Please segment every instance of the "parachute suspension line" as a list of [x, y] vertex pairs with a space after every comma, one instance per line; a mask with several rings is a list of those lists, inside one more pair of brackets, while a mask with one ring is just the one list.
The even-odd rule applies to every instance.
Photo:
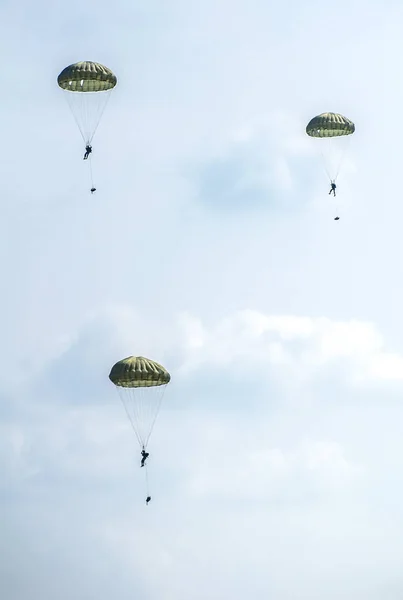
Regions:
[[130, 423], [137, 438], [138, 442], [141, 447], [143, 446], [142, 441], [136, 429], [134, 422], [125, 402], [119, 388], [118, 389], [119, 396], [122, 402], [123, 406], [128, 418]]
[[146, 462], [145, 467], [145, 474], [146, 492], [146, 497], [149, 497], [150, 495], [150, 491], [149, 480], [148, 467]]
[[158, 406], [156, 411], [155, 412], [154, 416], [148, 436], [146, 437], [146, 441], [144, 445], [146, 447], [147, 447], [151, 434], [154, 428], [155, 423], [159, 412], [166, 389], [165, 385], [164, 388], [158, 402]]
[[75, 99], [70, 96], [74, 93], [72, 92], [66, 92], [67, 96], [67, 102], [69, 106], [71, 112], [78, 128], [83, 139], [84, 143], [86, 143], [85, 135], [82, 128], [81, 124], [73, 108], [73, 104], [74, 100]]
[[345, 157], [347, 153], [348, 148], [351, 142], [351, 136], [347, 138], [344, 148], [341, 154], [340, 158], [335, 177], [334, 181], [336, 181], [344, 161]]
[[323, 167], [328, 178], [331, 183], [332, 179], [326, 164], [327, 162], [323, 151], [321, 148], [321, 154], [323, 161]]
[[146, 449], [157, 418], [165, 392], [166, 386], [161, 389], [162, 385], [151, 388], [126, 388], [118, 387], [119, 396], [124, 406], [127, 415], [138, 440], [140, 447]]
[[92, 156], [90, 153], [89, 158], [89, 163], [90, 175], [91, 187], [91, 191], [95, 188], [94, 183], [93, 173], [92, 160]]
[[106, 92], [97, 92], [100, 94], [106, 94], [106, 99], [104, 103], [101, 107], [99, 116], [94, 130], [91, 136], [90, 141], [91, 142], [98, 128], [100, 122], [102, 118], [104, 112], [109, 101], [110, 96], [111, 94], [111, 90], [110, 90]]
[[98, 92], [76, 92], [66, 91], [67, 97], [67, 101], [83, 140], [86, 145], [91, 144], [109, 100], [112, 90]]
[[349, 146], [351, 142], [351, 137], [343, 140], [344, 144], [340, 152], [339, 159], [333, 177], [330, 172], [329, 163], [331, 161], [326, 158], [324, 150], [321, 148], [320, 154], [322, 158], [322, 164], [326, 174], [330, 182], [336, 182], [345, 159]]

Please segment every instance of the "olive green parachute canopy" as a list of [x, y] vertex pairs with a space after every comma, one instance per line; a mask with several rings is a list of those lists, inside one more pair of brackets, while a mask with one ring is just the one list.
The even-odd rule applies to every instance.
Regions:
[[167, 370], [156, 362], [141, 356], [131, 356], [117, 362], [112, 368], [108, 377], [116, 387], [125, 409], [127, 415], [141, 447], [146, 448], [153, 429], [161, 404], [165, 389], [171, 378]]
[[62, 89], [73, 92], [99, 92], [111, 90], [117, 85], [117, 78], [109, 68], [98, 63], [90, 61], [82, 61], [68, 66], [58, 75], [58, 84]]
[[339, 137], [353, 134], [355, 130], [355, 126], [353, 122], [347, 118], [339, 114], [333, 113], [323, 113], [314, 117], [308, 124], [306, 128], [306, 132], [310, 137], [320, 138]]
[[128, 388], [149, 387], [159, 386], [168, 384], [170, 380], [170, 375], [166, 369], [155, 361], [139, 356], [137, 357], [131, 356], [118, 362], [112, 367], [109, 378], [116, 386]]

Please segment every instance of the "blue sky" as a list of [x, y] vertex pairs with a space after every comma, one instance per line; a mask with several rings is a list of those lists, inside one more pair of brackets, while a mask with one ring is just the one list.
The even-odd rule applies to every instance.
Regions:
[[[148, 2], [73, 2], [1, 3], [2, 111], [0, 261], [3, 280], [0, 409], [0, 593], [6, 600], [91, 599], [178, 600], [264, 598], [310, 600], [395, 600], [402, 596], [403, 444], [401, 433], [403, 391], [401, 190], [402, 8], [399, 2], [287, 2], [277, 6], [262, 1]], [[112, 363], [130, 354], [148, 356], [166, 365], [172, 376], [149, 447], [152, 503], [144, 507], [144, 473], [138, 468], [139, 448], [108, 376]], [[93, 142], [93, 163], [97, 192], [90, 196], [82, 139], [55, 79], [66, 64], [89, 59], [108, 65], [119, 78]], [[312, 116], [325, 111], [341, 112], [357, 124], [338, 183], [339, 222], [333, 222], [334, 204], [328, 195], [328, 181], [305, 127]]]

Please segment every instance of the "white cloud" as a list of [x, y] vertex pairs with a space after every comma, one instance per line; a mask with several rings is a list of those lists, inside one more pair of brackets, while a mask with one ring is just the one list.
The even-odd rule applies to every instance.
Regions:
[[241, 126], [228, 136], [227, 143], [214, 155], [203, 160], [198, 180], [199, 188], [199, 198], [203, 204], [210, 205], [213, 209], [225, 207], [233, 212], [238, 209], [247, 210], [257, 205], [271, 207], [284, 203], [285, 198], [290, 199], [289, 193], [300, 187], [300, 173], [296, 175], [292, 161], [296, 159], [307, 159], [311, 161], [314, 153], [305, 137], [303, 125], [293, 115], [278, 111], [266, 116], [256, 117], [248, 125]]
[[193, 339], [193, 331], [198, 330], [198, 343], [184, 342], [189, 350], [188, 358], [180, 368], [180, 372], [191, 371], [203, 365], [227, 366], [241, 362], [245, 368], [253, 369], [263, 377], [265, 366], [274, 365], [282, 369], [282, 375], [288, 370], [288, 377], [298, 377], [300, 381], [308, 380], [328, 365], [343, 363], [348, 369], [353, 382], [363, 384], [370, 384], [372, 380], [384, 379], [397, 380], [403, 377], [403, 356], [386, 352], [384, 340], [373, 324], [356, 320], [344, 321], [334, 321], [322, 317], [316, 318], [291, 316], [270, 316], [251, 310], [245, 310], [228, 317], [209, 329], [205, 328], [193, 318], [189, 330], [189, 317], [182, 321], [185, 339]]
[[351, 463], [344, 457], [342, 448], [336, 442], [304, 441], [298, 447], [286, 451], [272, 445], [269, 437], [265, 440], [250, 439], [248, 445], [244, 444], [242, 430], [238, 431], [237, 443], [228, 443], [231, 437], [228, 432], [223, 431], [220, 440], [204, 449], [200, 462], [196, 462], [196, 476], [190, 477], [189, 490], [191, 496], [202, 496], [224, 498], [229, 501], [233, 498], [241, 502], [245, 500], [252, 502], [257, 500], [277, 503], [281, 501], [299, 504], [304, 496], [312, 490], [321, 496], [349, 487], [360, 471], [360, 467]]
[[[383, 338], [372, 324], [357, 321], [334, 322], [329, 319], [265, 314], [250, 310], [240, 311], [208, 327], [198, 318], [185, 313], [162, 329], [126, 308], [113, 307], [100, 312], [71, 337], [71, 345], [39, 375], [47, 384], [40, 403], [28, 394], [19, 400], [17, 414], [25, 413], [24, 422], [5, 424], [3, 436], [3, 467], [22, 478], [54, 473], [56, 468], [67, 477], [122, 478], [131, 470], [131, 452], [136, 453], [136, 444], [113, 386], [107, 379], [112, 362], [132, 353], [155, 357], [168, 367], [172, 375], [160, 416], [166, 427], [158, 425], [153, 444], [170, 444], [169, 437], [182, 440], [184, 446], [197, 449], [188, 456], [175, 455], [189, 474], [195, 472], [195, 463], [199, 464], [198, 486], [205, 486], [212, 494], [224, 472], [223, 487], [235, 486], [237, 495], [245, 488], [245, 477], [259, 480], [258, 493], [263, 495], [285, 476], [292, 479], [295, 471], [319, 477], [328, 484], [341, 481], [362, 467], [346, 459], [334, 429], [323, 437], [318, 431], [301, 430], [293, 440], [287, 432], [287, 411], [291, 409], [299, 418], [306, 419], [300, 411], [314, 400], [316, 411], [336, 410], [334, 403], [320, 396], [321, 390], [314, 387], [323, 382], [327, 397], [336, 377], [349, 395], [356, 386], [368, 391], [376, 380], [380, 384], [400, 378], [401, 357], [385, 352]], [[63, 373], [64, 402], [60, 404], [60, 377]], [[295, 420], [290, 430], [295, 432], [298, 424]], [[175, 453], [181, 451], [175, 442]], [[170, 469], [168, 456], [164, 462]]]
[[[209, 324], [190, 313], [181, 314], [163, 326], [126, 307], [113, 306], [96, 312], [78, 329], [58, 359], [66, 378], [74, 378], [77, 364], [84, 361], [89, 377], [80, 379], [80, 402], [55, 403], [50, 394], [34, 401], [29, 395], [22, 399], [3, 427], [1, 451], [3, 488], [13, 499], [6, 512], [11, 523], [17, 516], [22, 502], [29, 505], [31, 537], [42, 531], [74, 571], [78, 560], [85, 560], [88, 543], [101, 562], [105, 551], [128, 579], [148, 590], [150, 597], [185, 598], [197, 582], [200, 598], [207, 592], [203, 573], [209, 573], [209, 581], [224, 582], [212, 595], [218, 599], [224, 591], [236, 597], [248, 583], [250, 570], [255, 568], [257, 580], [268, 590], [261, 577], [268, 570], [263, 555], [271, 562], [270, 578], [281, 599], [297, 588], [283, 584], [285, 559], [294, 565], [296, 587], [311, 586], [315, 578], [312, 564], [304, 562], [296, 548], [303, 548], [329, 577], [336, 577], [337, 569], [331, 564], [342, 551], [346, 535], [350, 540], [349, 563], [369, 565], [379, 554], [362, 556], [364, 545], [377, 538], [376, 530], [366, 530], [358, 516], [364, 514], [370, 521], [377, 512], [368, 491], [379, 484], [390, 487], [384, 469], [400, 467], [399, 456], [395, 451], [401, 431], [388, 429], [388, 444], [383, 443], [383, 459], [373, 442], [373, 427], [353, 397], [354, 374], [361, 373], [367, 384], [380, 375], [369, 368], [388, 356], [383, 338], [372, 323], [269, 314], [246, 309]], [[145, 475], [138, 467], [139, 448], [112, 385], [107, 380], [110, 364], [131, 350], [152, 356], [159, 351], [171, 365], [172, 380], [151, 440], [149, 469], [152, 503], [144, 507]], [[327, 389], [341, 358], [349, 367], [339, 374], [350, 399], [342, 411], [339, 400], [328, 398]], [[76, 558], [65, 538], [67, 529], [75, 532], [83, 548]], [[90, 392], [94, 376], [103, 378], [94, 403], [85, 402]], [[261, 380], [261, 404], [253, 409], [256, 377]], [[368, 440], [356, 431], [360, 422], [369, 428]], [[245, 570], [234, 574], [234, 566], [243, 554]], [[45, 544], [39, 562], [51, 560]], [[290, 381], [298, 396], [289, 402]], [[95, 581], [88, 579], [88, 590], [96, 589]], [[241, 399], [235, 411], [233, 393]], [[301, 401], [311, 395], [311, 406]], [[59, 380], [52, 379], [55, 392]], [[45, 369], [40, 377], [49, 377]]]
[[374, 379], [389, 380], [403, 380], [403, 356], [391, 353], [379, 353], [374, 356], [370, 362], [368, 370], [370, 377], [371, 375]]

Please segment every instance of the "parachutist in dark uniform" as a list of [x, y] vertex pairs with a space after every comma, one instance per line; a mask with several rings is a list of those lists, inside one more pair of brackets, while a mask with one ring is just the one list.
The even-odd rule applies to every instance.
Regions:
[[87, 160], [89, 156], [89, 155], [92, 151], [92, 146], [88, 144], [87, 144], [85, 149], [85, 153], [83, 159], [83, 160]]
[[145, 463], [145, 461], [148, 457], [149, 455], [150, 454], [145, 451], [144, 446], [141, 452], [142, 457], [141, 462], [141, 467], [144, 467]]
[[331, 184], [331, 188], [329, 192], [329, 196], [333, 191], [333, 195], [336, 196], [336, 185], [334, 181], [332, 181]]
[[151, 500], [151, 496], [147, 496], [146, 500], [146, 504], [147, 506], [150, 500]]
[[90, 191], [91, 191], [92, 195], [96, 190], [96, 188], [94, 187], [92, 187]]

